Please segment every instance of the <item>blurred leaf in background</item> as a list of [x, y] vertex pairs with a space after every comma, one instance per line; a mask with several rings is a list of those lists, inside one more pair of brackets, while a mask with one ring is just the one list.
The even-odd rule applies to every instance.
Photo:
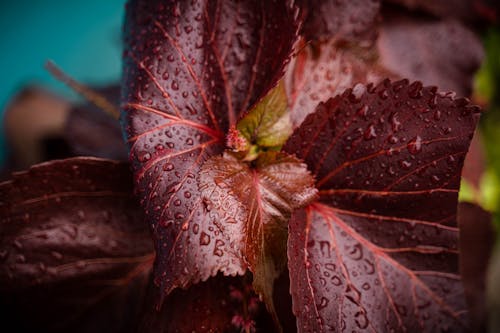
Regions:
[[[483, 105], [485, 112], [482, 117], [480, 125], [480, 132], [486, 155], [486, 166], [479, 181], [478, 187], [480, 194], [480, 199], [478, 203], [485, 209], [494, 213], [493, 218], [497, 228], [500, 227], [500, 218], [499, 213], [500, 209], [500, 28], [496, 27], [492, 27], [485, 33], [484, 40], [484, 45], [486, 53], [486, 58], [476, 76], [474, 97], [478, 103]], [[464, 192], [469, 192], [466, 196], [470, 198], [470, 184], [464, 183]], [[461, 193], [463, 199], [465, 194]]]

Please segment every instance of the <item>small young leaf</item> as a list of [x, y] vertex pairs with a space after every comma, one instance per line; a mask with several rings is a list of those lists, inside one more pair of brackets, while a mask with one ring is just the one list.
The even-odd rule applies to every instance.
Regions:
[[293, 210], [305, 206], [315, 198], [316, 192], [313, 186], [314, 180], [307, 170], [306, 166], [295, 158], [282, 153], [269, 152], [261, 154], [254, 169], [234, 157], [229, 153], [209, 159], [203, 166], [200, 173], [200, 188], [204, 202], [208, 202], [219, 215], [218, 224], [222, 234], [227, 237], [227, 241], [235, 244], [237, 251], [242, 253], [251, 270], [254, 274], [254, 286], [257, 292], [262, 294], [270, 310], [274, 315], [274, 306], [272, 300], [274, 280], [278, 278], [286, 264], [286, 252], [287, 222]]
[[286, 141], [292, 133], [292, 126], [287, 106], [287, 98], [284, 85], [281, 80], [276, 87], [272, 90], [249, 111], [237, 124], [237, 129], [241, 134], [251, 145], [255, 145], [259, 148], [272, 148], [279, 149]]
[[56, 332], [132, 331], [131, 324], [140, 309], [140, 286], [145, 286], [154, 257], [151, 238], [141, 210], [132, 194], [132, 177], [127, 164], [108, 160], [89, 158], [74, 158], [36, 165], [27, 171], [13, 174], [12, 179], [0, 184], [0, 307], [3, 313], [9, 313], [8, 321], [20, 329]]
[[152, 230], [157, 254], [154, 273], [155, 281], [162, 291], [167, 294], [176, 287], [184, 287], [214, 275], [219, 271], [232, 275], [245, 273], [246, 265], [230, 243], [222, 239], [218, 228], [201, 198], [195, 177], [199, 173], [202, 163], [210, 157], [220, 154], [224, 149], [225, 134], [248, 109], [266, 95], [281, 79], [285, 65], [297, 37], [298, 19], [296, 8], [287, 2], [261, 1], [201, 1], [197, 2], [132, 0], [127, 4], [122, 101], [123, 129], [128, 140], [137, 190]]
[[292, 295], [299, 326], [304, 331], [326, 331], [330, 327], [362, 328], [371, 327], [376, 331], [432, 331], [448, 328], [455, 332], [465, 329], [465, 303], [458, 270], [458, 232], [455, 221], [460, 174], [465, 156], [479, 116], [479, 108], [468, 105], [467, 99], [452, 99], [449, 94], [438, 94], [435, 88], [423, 88], [419, 82], [409, 84], [407, 80], [392, 83], [387, 80], [376, 87], [369, 85], [363, 94], [354, 94], [351, 90], [319, 106], [314, 114], [310, 114], [286, 144], [284, 150], [304, 160], [318, 179], [319, 202], [293, 217], [290, 225], [289, 252]]

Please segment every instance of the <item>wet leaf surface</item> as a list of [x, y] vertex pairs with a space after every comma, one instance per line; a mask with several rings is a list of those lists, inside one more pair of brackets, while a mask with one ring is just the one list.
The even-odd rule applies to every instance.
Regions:
[[[286, 254], [287, 222], [293, 210], [305, 206], [315, 198], [317, 192], [313, 185], [314, 179], [307, 171], [305, 164], [290, 156], [280, 153], [269, 153], [261, 155], [256, 162], [256, 168], [250, 168], [248, 164], [240, 161], [227, 152], [224, 156], [211, 158], [202, 167], [200, 175], [200, 188], [203, 202], [212, 207], [215, 223], [226, 238], [225, 242], [232, 242], [235, 253], [242, 253], [253, 274], [255, 290], [262, 295], [274, 316], [273, 291], [273, 284], [286, 266]], [[210, 236], [206, 235], [207, 243], [202, 245], [209, 245]]]
[[374, 50], [357, 46], [340, 45], [333, 37], [323, 42], [303, 46], [288, 68], [285, 78], [291, 118], [294, 127], [298, 127], [309, 113], [313, 113], [320, 102], [324, 102], [358, 83], [377, 83], [386, 77], [397, 78], [396, 76], [383, 68], [377, 63], [377, 57]]
[[364, 93], [349, 91], [318, 106], [316, 112], [307, 118], [285, 146], [285, 150], [304, 160], [317, 179], [320, 201], [292, 217], [288, 244], [292, 294], [299, 327], [304, 331], [327, 331], [329, 327], [341, 327], [349, 330], [363, 328], [378, 331], [435, 331], [441, 329], [462, 332], [466, 327], [466, 307], [458, 269], [458, 229], [455, 221], [460, 172], [479, 114], [479, 109], [469, 105], [467, 99], [452, 99], [450, 95], [437, 93], [435, 88], [423, 88], [419, 82], [410, 84], [406, 80], [392, 83], [385, 81], [376, 87], [368, 86]]
[[141, 294], [145, 287], [153, 259], [153, 247], [141, 210], [132, 195], [132, 178], [127, 164], [100, 159], [86, 158], [76, 158], [39, 164], [26, 171], [13, 174], [12, 179], [0, 185], [0, 294], [2, 313], [10, 314], [5, 317], [20, 331], [31, 330], [57, 332], [89, 332], [106, 330], [130, 332], [129, 325], [140, 309]]
[[[266, 94], [278, 81], [295, 42], [297, 30], [296, 10], [283, 2], [256, 1], [228, 2], [203, 1], [196, 3], [177, 1], [166, 4], [161, 1], [132, 1], [127, 4], [125, 67], [122, 107], [123, 126], [130, 148], [130, 157], [134, 172], [137, 190], [154, 235], [155, 248], [158, 254], [154, 272], [157, 285], [167, 294], [175, 287], [183, 287], [207, 278], [220, 271], [226, 274], [242, 274], [247, 268], [241, 257], [221, 238], [219, 229], [213, 222], [200, 196], [195, 176], [207, 158], [221, 153], [224, 147], [224, 136], [231, 124], [235, 125], [239, 116]], [[202, 235], [210, 236], [210, 246], [203, 245], [204, 241]]]
[[338, 40], [356, 41], [371, 40], [376, 37], [376, 24], [378, 20], [380, 5], [380, 0], [300, 0], [299, 2], [304, 10], [305, 20], [302, 32], [308, 40], [318, 40], [332, 37]]
[[408, 78], [412, 80], [419, 80], [426, 84], [436, 85], [444, 91], [453, 91], [462, 96], [469, 96], [472, 90], [473, 76], [481, 64], [484, 54], [483, 48], [479, 39], [475, 34], [459, 22], [452, 20], [438, 20], [430, 18], [412, 16], [395, 12], [386, 14], [380, 29], [377, 45], [381, 65], [403, 78]]
[[[224, 277], [220, 274], [203, 282], [195, 285], [186, 290], [176, 289], [166, 298], [162, 308], [159, 312], [153, 307], [151, 302], [146, 305], [139, 331], [144, 333], [149, 332], [159, 333], [164, 332], [174, 333], [193, 332], [241, 332], [248, 328], [253, 332], [273, 332], [273, 323], [263, 304], [252, 290], [250, 279], [243, 277]], [[148, 297], [153, 299], [158, 292], [153, 287], [149, 291]]]

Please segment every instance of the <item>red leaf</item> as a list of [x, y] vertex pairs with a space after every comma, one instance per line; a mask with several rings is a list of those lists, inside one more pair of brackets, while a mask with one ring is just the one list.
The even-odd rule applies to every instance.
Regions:
[[303, 331], [325, 330], [329, 327], [365, 328], [371, 327], [376, 331], [404, 330], [431, 331], [440, 329], [463, 330], [464, 301], [458, 269], [458, 230], [455, 225], [457, 198], [461, 168], [479, 115], [478, 108], [469, 106], [467, 99], [452, 99], [449, 95], [436, 93], [436, 88], [423, 88], [419, 82], [410, 84], [405, 80], [393, 83], [387, 80], [376, 87], [368, 86], [365, 93], [354, 95], [351, 90], [318, 106], [316, 113], [309, 116], [285, 145], [285, 150], [303, 159], [316, 176], [321, 202], [294, 216], [290, 225], [289, 248], [290, 270], [295, 312]]
[[[124, 161], [128, 160], [128, 154], [127, 147], [123, 139], [119, 122], [109, 114], [88, 101], [87, 103], [73, 106], [68, 114], [64, 128], [64, 138], [68, 143], [74, 155], [89, 156], [93, 156]], [[110, 86], [96, 89], [97, 92], [118, 108], [120, 95], [120, 87], [117, 85]]]
[[492, 215], [484, 210], [479, 206], [468, 203], [460, 203], [458, 209], [458, 223], [460, 230], [460, 270], [465, 291], [466, 298], [469, 308], [473, 332], [486, 332], [486, 328], [488, 321], [486, 306], [486, 278], [491, 255], [495, 244], [496, 233], [492, 221]]
[[[235, 252], [242, 254], [254, 276], [254, 288], [265, 300], [271, 313], [276, 318], [273, 301], [273, 285], [286, 265], [286, 249], [287, 223], [293, 210], [304, 206], [314, 200], [317, 192], [313, 186], [314, 180], [307, 170], [305, 164], [290, 156], [280, 153], [271, 153], [263, 154], [255, 161], [256, 167], [251, 169], [248, 164], [240, 161], [228, 152], [222, 156], [213, 157], [204, 164], [200, 172], [200, 188], [204, 202], [213, 207], [215, 224], [219, 227], [226, 243], [233, 242]], [[206, 246], [211, 237], [206, 236], [207, 241]], [[223, 241], [218, 240], [222, 245]]]
[[339, 44], [333, 37], [323, 42], [305, 45], [293, 60], [287, 70], [285, 77], [290, 113], [294, 127], [298, 127], [308, 114], [314, 111], [319, 102], [325, 102], [331, 97], [339, 94], [358, 83], [378, 82], [387, 77], [397, 78], [378, 64], [373, 49], [355, 47]]
[[475, 34], [459, 22], [448, 20], [438, 20], [418, 17], [397, 13], [392, 13], [385, 17], [380, 30], [377, 46], [381, 65], [402, 77], [421, 81], [425, 84], [433, 84], [446, 91], [454, 91], [461, 96], [467, 96], [471, 94], [474, 75], [481, 64], [484, 54], [482, 43]]
[[[266, 94], [278, 81], [296, 38], [297, 22], [295, 9], [283, 2], [257, 1], [228, 2], [224, 1], [174, 2], [136, 0], [129, 2], [127, 12], [123, 113], [126, 134], [130, 145], [130, 154], [140, 198], [153, 231], [157, 257], [155, 268], [156, 281], [167, 294], [174, 288], [206, 279], [220, 270], [227, 274], [242, 274], [246, 267], [241, 258], [228, 244], [222, 245], [218, 241], [220, 230], [214, 224], [200, 197], [195, 176], [204, 160], [222, 152], [224, 136], [230, 125], [234, 125], [239, 116]], [[200, 245], [202, 234], [212, 238], [211, 246]]]
[[423, 0], [389, 0], [389, 2], [397, 3], [403, 5], [412, 10], [422, 10], [436, 16], [448, 18], [454, 18], [467, 21], [476, 21], [476, 23], [484, 23], [485, 19], [494, 22], [499, 18], [500, 7], [496, 0], [451, 0], [445, 1]]
[[306, 16], [303, 29], [303, 33], [307, 39], [312, 40], [323, 39], [333, 37], [338, 40], [345, 40], [349, 41], [356, 40], [372, 40], [376, 35], [376, 31], [375, 27], [378, 19], [380, 4], [380, 0], [300, 0], [299, 2], [305, 10]]
[[[248, 329], [249, 332], [273, 332], [273, 323], [266, 311], [264, 305], [258, 298], [251, 288], [251, 284], [246, 277], [225, 277], [218, 275], [185, 290], [177, 289], [167, 296], [161, 310], [157, 311], [146, 302], [145, 309], [139, 331], [144, 333], [151, 332], [157, 333], [166, 332], [246, 332], [245, 328], [254, 328], [255, 330]], [[148, 297], [153, 298], [159, 292], [151, 288]]]
[[76, 158], [66, 160], [49, 162], [37, 165], [27, 171], [14, 174], [11, 180], [0, 184], [0, 303], [9, 314], [7, 318], [15, 327], [39, 331], [62, 332], [128, 331], [140, 307], [141, 286], [145, 286], [153, 259], [153, 247], [142, 213], [133, 196], [131, 175], [127, 164], [92, 158]]

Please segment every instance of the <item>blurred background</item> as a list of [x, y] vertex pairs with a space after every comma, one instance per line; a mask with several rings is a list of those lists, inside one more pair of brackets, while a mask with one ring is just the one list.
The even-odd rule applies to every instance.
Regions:
[[[77, 97], [61, 83], [54, 79], [44, 67], [44, 63], [50, 59], [81, 82], [91, 85], [105, 85], [119, 81], [121, 66], [120, 58], [121, 52], [121, 24], [124, 13], [124, 0], [74, 0], [70, 1], [60, 0], [21, 0], [19, 1], [0, 1], [0, 72], [2, 76], [0, 83], [0, 110], [2, 118], [9, 101], [26, 86], [38, 86], [60, 94], [72, 101]], [[0, 136], [0, 164], [4, 164], [7, 156], [4, 131]]]

